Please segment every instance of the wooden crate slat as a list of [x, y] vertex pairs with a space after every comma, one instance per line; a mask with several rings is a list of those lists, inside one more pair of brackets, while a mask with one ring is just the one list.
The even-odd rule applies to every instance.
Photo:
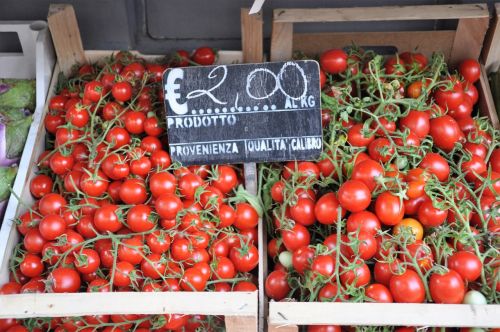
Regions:
[[442, 52], [446, 59], [449, 59], [455, 35], [455, 31], [442, 30], [444, 31], [416, 31], [394, 32], [336, 32], [314, 33], [302, 33], [293, 35], [293, 51], [302, 51], [309, 56], [314, 56], [332, 48], [340, 48], [351, 45], [354, 43], [358, 46], [393, 46], [402, 51], [414, 50], [430, 57], [434, 51]]
[[78, 24], [73, 6], [69, 4], [51, 4], [49, 8], [48, 19], [48, 24], [52, 37], [58, 60], [61, 69], [67, 76], [71, 71], [72, 66], [78, 63], [81, 64], [86, 63], [85, 55], [82, 43]]
[[485, 68], [482, 64], [481, 66], [481, 73], [479, 82], [477, 84], [479, 96], [479, 100], [478, 101], [480, 113], [482, 116], [486, 116], [491, 122], [493, 127], [500, 130], [500, 122], [496, 110], [493, 98], [487, 76]]
[[291, 59], [292, 55], [292, 49], [293, 27], [293, 23], [273, 22], [272, 26], [271, 49], [271, 61], [282, 61]]
[[315, 302], [271, 302], [269, 312], [269, 322], [277, 326], [298, 324], [303, 325], [325, 324], [346, 325], [370, 325], [415, 326], [452, 327], [500, 327], [500, 305], [459, 305], [437, 304], [371, 303], [337, 303]]
[[482, 17], [480, 18], [474, 18], [460, 19], [457, 28], [449, 62], [453, 66], [457, 65], [460, 61], [471, 58], [474, 59], [478, 59], [481, 53], [483, 43], [489, 23], [489, 17]]
[[163, 314], [167, 313], [242, 316], [252, 316], [256, 321], [257, 305], [257, 292], [115, 292], [105, 293], [98, 292], [94, 293], [41, 294], [0, 295], [0, 318], [56, 317], [76, 316], [106, 314]]
[[249, 316], [225, 316], [225, 324], [226, 332], [253, 332], [257, 331], [258, 321], [257, 317]]
[[260, 13], [249, 15], [249, 8], [241, 8], [241, 33], [243, 57], [243, 63], [258, 63], [263, 61], [263, 24], [262, 13]]
[[483, 48], [483, 60], [486, 68], [486, 72], [489, 73], [500, 69], [500, 3], [495, 3], [495, 14], [490, 26], [487, 36], [485, 40], [485, 44]]
[[326, 22], [370, 21], [418, 20], [454, 19], [488, 17], [488, 7], [484, 4], [468, 4], [464, 5], [431, 5], [409, 6], [358, 7], [354, 8], [320, 8], [300, 9], [280, 8], [274, 10], [274, 22], [285, 23]]

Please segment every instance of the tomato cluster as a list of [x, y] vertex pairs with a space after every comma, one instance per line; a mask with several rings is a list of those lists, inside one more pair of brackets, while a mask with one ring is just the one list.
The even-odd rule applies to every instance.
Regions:
[[[442, 55], [436, 54], [430, 59], [421, 54], [407, 52], [386, 58], [369, 51], [351, 49], [348, 53], [342, 50], [331, 50], [321, 54], [322, 120], [324, 131], [324, 150], [319, 160], [262, 165], [260, 171], [263, 181], [263, 200], [267, 214], [269, 235], [268, 252], [273, 267], [266, 278], [265, 289], [268, 298], [279, 301], [290, 298], [303, 301], [446, 303], [499, 303], [500, 263], [498, 259], [498, 233], [500, 229], [500, 164], [499, 131], [493, 128], [487, 119], [472, 116], [479, 94], [474, 84], [480, 77], [480, 66], [474, 59], [461, 62], [457, 72], [450, 73]], [[334, 331], [336, 327], [322, 327], [321, 331]], [[309, 331], [318, 331], [318, 327], [310, 327]]]
[[[0, 288], [0, 294], [132, 291], [152, 292], [159, 291], [253, 291], [257, 289], [252, 271], [258, 264], [257, 236], [258, 210], [246, 200], [252, 202], [251, 196], [241, 186], [241, 169], [227, 165], [183, 167], [172, 162], [167, 151], [164, 123], [158, 115], [163, 112], [162, 73], [169, 66], [189, 65], [193, 61], [207, 66], [216, 60], [212, 49], [200, 48], [194, 52], [192, 60], [188, 60], [184, 51], [179, 51], [169, 62], [149, 63], [123, 51], [101, 64], [81, 66], [71, 78], [62, 81], [56, 94], [50, 101], [44, 122], [47, 133], [47, 149], [39, 158], [38, 173], [28, 185], [36, 202], [17, 219], [17, 228], [22, 238], [10, 262], [11, 280]], [[116, 323], [114, 331], [128, 331], [136, 320], [134, 331], [149, 328], [160, 331], [180, 329], [195, 330], [200, 317], [181, 315], [162, 315], [149, 319], [137, 315], [107, 316], [46, 320], [30, 326], [36, 330], [48, 330], [47, 326], [57, 331], [111, 331], [109, 322]], [[17, 331], [26, 330], [14, 320], [0, 320], [0, 331]]]

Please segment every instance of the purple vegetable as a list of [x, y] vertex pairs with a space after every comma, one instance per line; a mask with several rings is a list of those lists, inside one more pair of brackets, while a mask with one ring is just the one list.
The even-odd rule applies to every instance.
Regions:
[[13, 159], [8, 159], [7, 156], [7, 136], [6, 125], [0, 121], [0, 167], [5, 167], [10, 166], [19, 162], [19, 158]]
[[9, 91], [10, 87], [9, 85], [4, 83], [0, 83], [0, 94], [2, 94], [8, 91]]

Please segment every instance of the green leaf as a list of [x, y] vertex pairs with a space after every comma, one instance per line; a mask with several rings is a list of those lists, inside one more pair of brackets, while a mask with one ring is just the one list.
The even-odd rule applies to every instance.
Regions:
[[[0, 121], [3, 123], [8, 123], [12, 121], [22, 120], [23, 119], [27, 117], [25, 109], [21, 108], [7, 107], [0, 106]], [[29, 117], [29, 112], [28, 115]]]
[[4, 93], [0, 95], [0, 107], [8, 107], [20, 109], [25, 108], [32, 110], [36, 109], [35, 108], [36, 87], [35, 80], [7, 79], [0, 79], [0, 84], [4, 84], [8, 86], [9, 89]]
[[0, 167], [0, 201], [3, 201], [7, 199], [10, 195], [10, 189], [13, 183], [17, 173], [17, 167]]
[[9, 122], [6, 126], [7, 145], [7, 149], [6, 154], [7, 154], [7, 158], [12, 159], [20, 157], [22, 154], [24, 147], [28, 134], [32, 120], [32, 116], [30, 116], [23, 119]]

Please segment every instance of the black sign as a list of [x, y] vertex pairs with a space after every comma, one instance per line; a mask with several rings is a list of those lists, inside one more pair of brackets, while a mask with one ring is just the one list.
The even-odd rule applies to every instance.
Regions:
[[322, 151], [322, 135], [320, 101], [319, 65], [315, 60], [254, 64], [223, 65], [200, 67], [172, 68], [165, 71], [163, 78], [168, 134], [171, 158], [185, 165], [300, 160], [316, 159]]

